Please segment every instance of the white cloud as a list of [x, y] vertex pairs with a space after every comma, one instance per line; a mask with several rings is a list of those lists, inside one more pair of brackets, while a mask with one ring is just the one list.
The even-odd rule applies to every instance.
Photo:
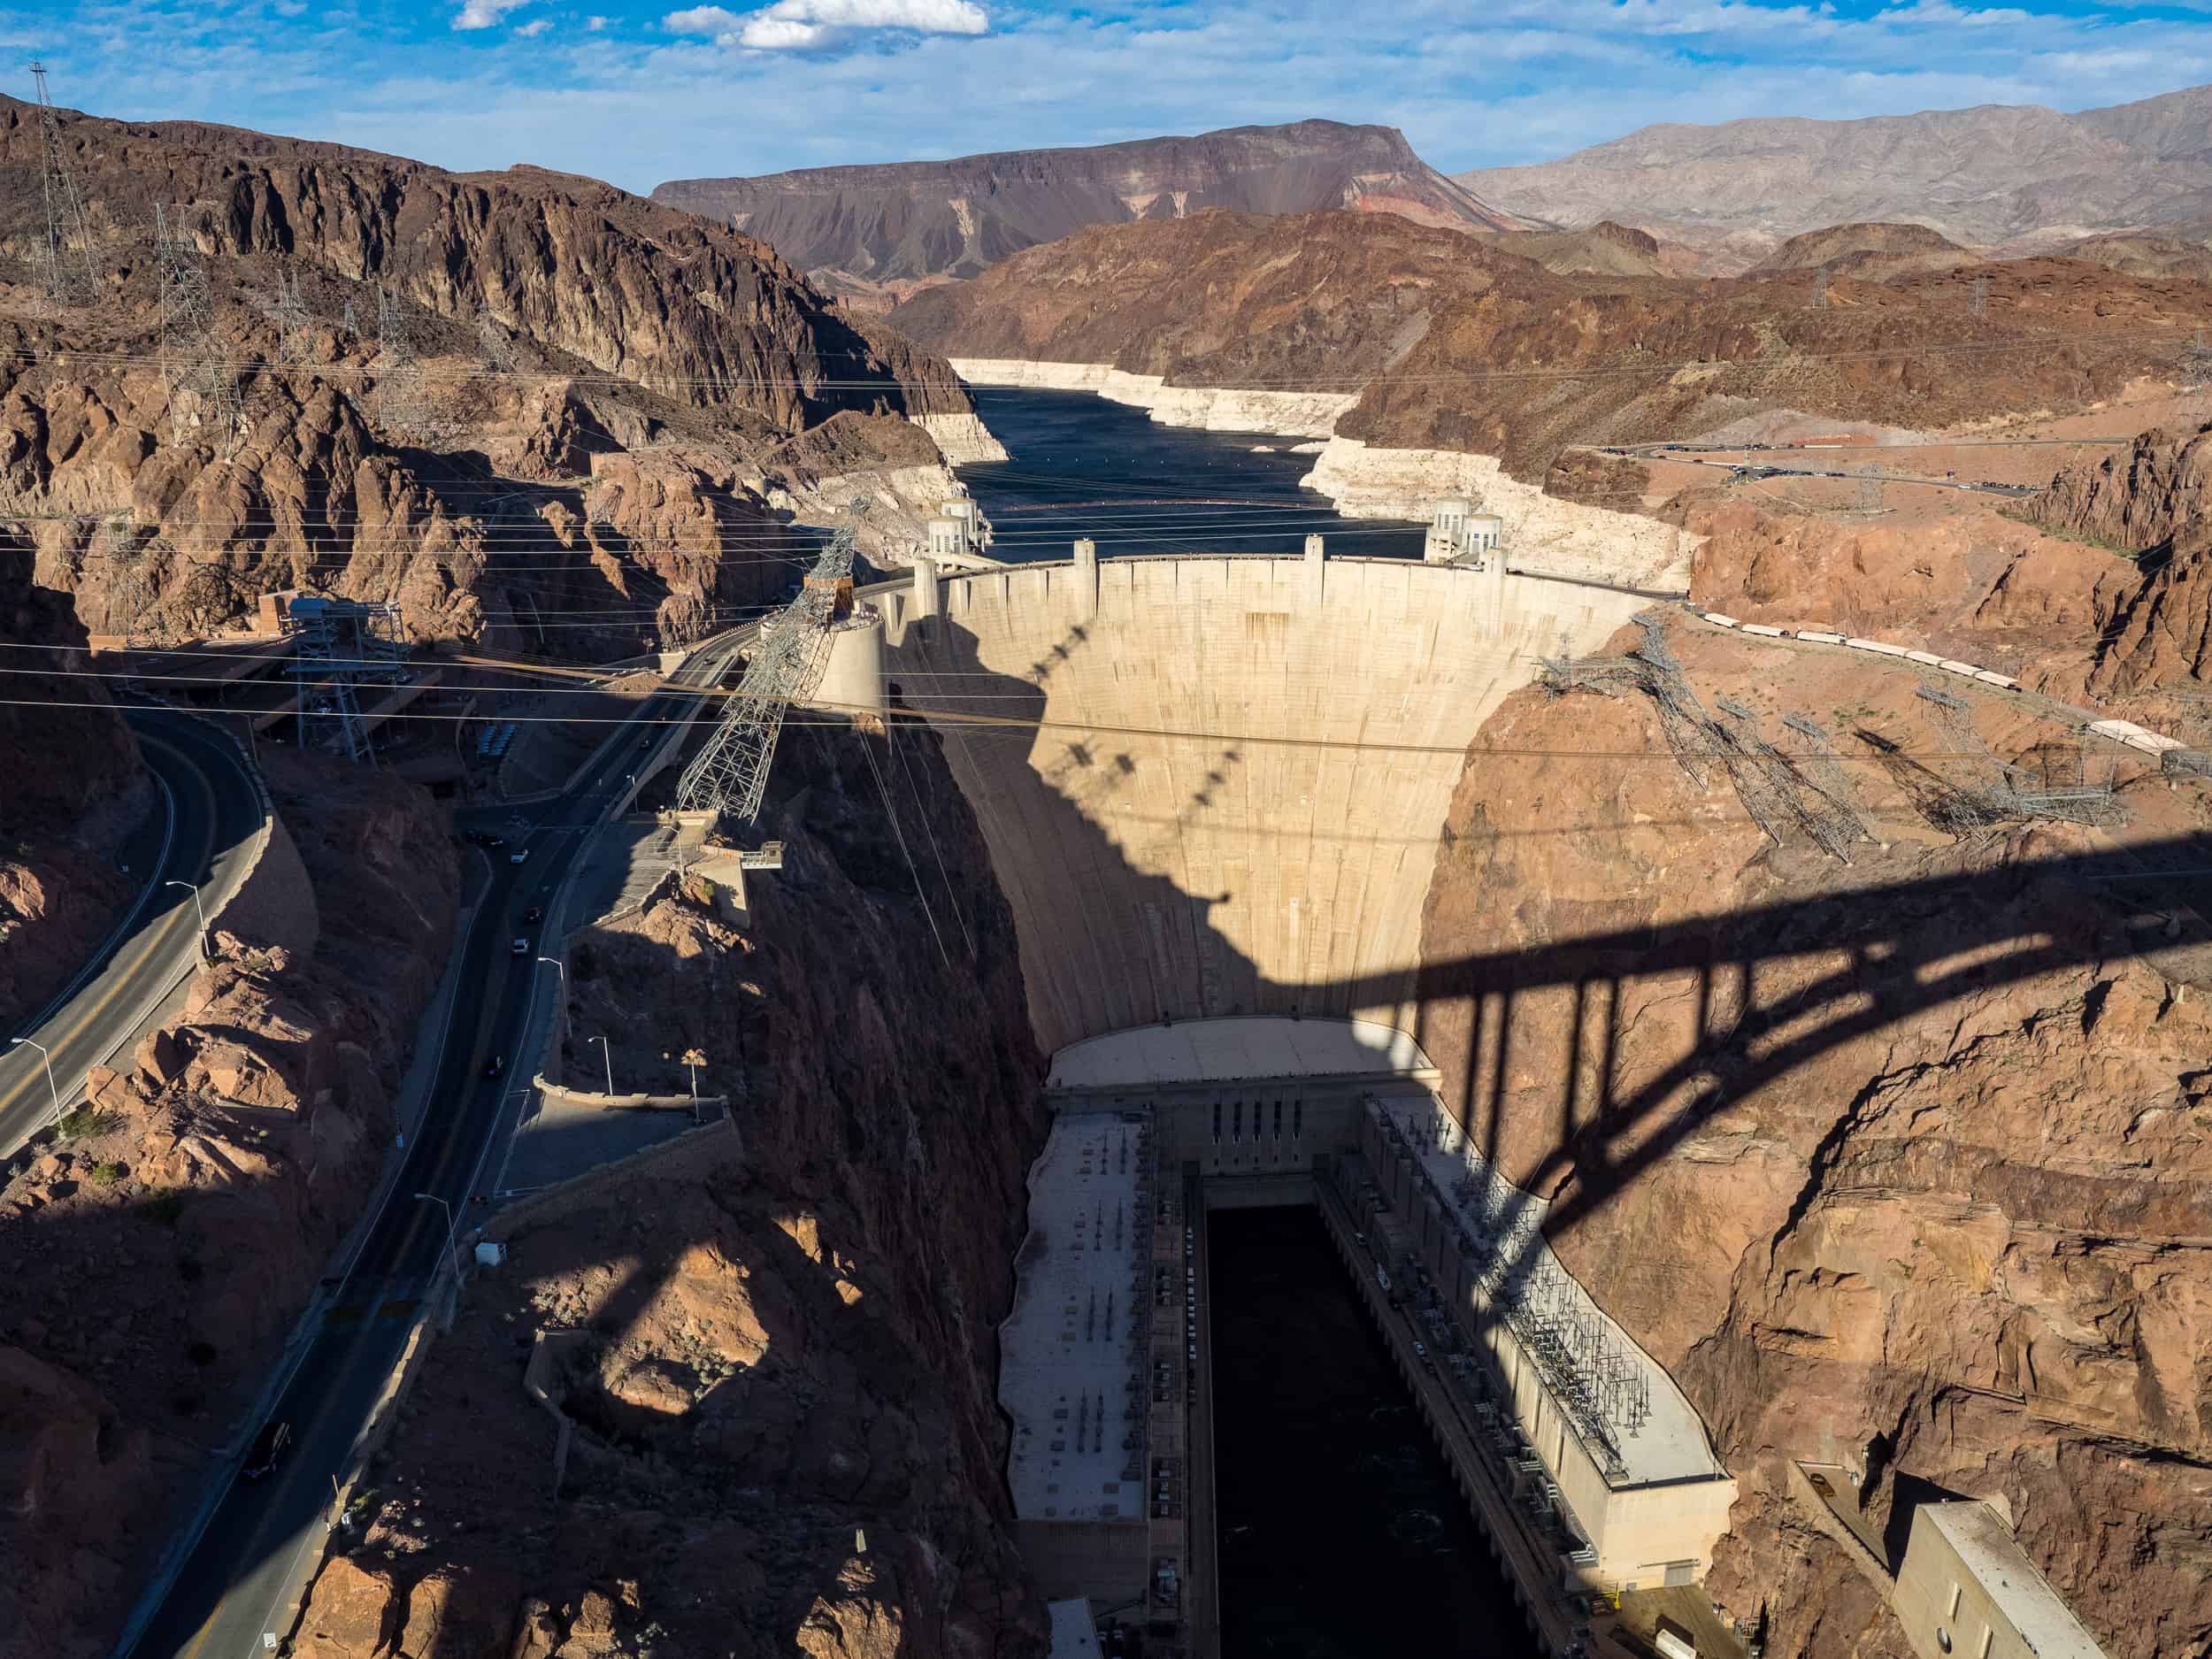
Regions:
[[552, 25], [550, 19], [538, 18], [520, 26], [513, 32], [519, 38], [534, 38], [545, 33], [551, 28]]
[[588, 31], [595, 33], [603, 31], [609, 26], [611, 19], [607, 16], [593, 15], [587, 18], [586, 24]]
[[764, 9], [741, 15], [713, 4], [669, 13], [662, 22], [672, 33], [710, 36], [717, 45], [764, 51], [797, 50], [823, 45], [860, 30], [890, 29], [934, 35], [981, 35], [988, 29], [988, 14], [972, 0], [779, 0]]
[[454, 19], [450, 27], [457, 30], [479, 30], [495, 27], [510, 12], [529, 4], [533, 0], [466, 0], [461, 10]]

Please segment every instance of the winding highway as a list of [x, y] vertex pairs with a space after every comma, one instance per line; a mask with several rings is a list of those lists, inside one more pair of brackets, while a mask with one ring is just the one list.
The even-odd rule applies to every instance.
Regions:
[[[572, 862], [667, 721], [693, 719], [736, 646], [729, 635], [703, 646], [601, 749], [559, 797], [523, 809], [526, 827], [516, 826], [505, 806], [462, 812], [463, 827], [496, 831], [507, 838], [476, 893], [428, 1103], [353, 1258], [327, 1279], [308, 1338], [289, 1350], [277, 1371], [290, 1367], [269, 1419], [288, 1422], [296, 1437], [288, 1461], [260, 1484], [237, 1479], [238, 1448], [213, 1478], [134, 1615], [116, 1653], [155, 1659], [246, 1659], [288, 1625], [300, 1578], [321, 1549], [334, 1494], [449, 1247], [475, 1224], [480, 1173], [511, 1122], [508, 1106], [515, 1079], [528, 1074], [524, 1056], [538, 963], [510, 954], [510, 941], [538, 931], [520, 918], [533, 906], [549, 912]], [[504, 1063], [503, 1077], [485, 1075], [495, 1055]]]
[[142, 887], [107, 941], [49, 1007], [11, 1035], [25, 1041], [0, 1052], [0, 1157], [10, 1157], [81, 1096], [88, 1071], [127, 1053], [136, 1037], [199, 964], [199, 941], [195, 895], [178, 882], [198, 886], [211, 916], [248, 869], [267, 816], [265, 795], [230, 740], [204, 720], [157, 709], [131, 709], [126, 715], [163, 795], [149, 823], [127, 841], [123, 861]]

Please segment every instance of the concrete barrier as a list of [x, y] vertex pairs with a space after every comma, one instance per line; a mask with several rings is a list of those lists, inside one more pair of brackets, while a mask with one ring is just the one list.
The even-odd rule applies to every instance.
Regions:
[[499, 1209], [463, 1241], [465, 1249], [479, 1240], [505, 1243], [526, 1231], [596, 1202], [607, 1183], [635, 1175], [653, 1173], [665, 1166], [680, 1171], [702, 1173], [738, 1164], [743, 1158], [742, 1141], [733, 1119], [726, 1116], [566, 1180], [554, 1184]]
[[549, 1082], [541, 1073], [533, 1078], [533, 1085], [548, 1099], [567, 1106], [597, 1110], [649, 1110], [689, 1111], [698, 1108], [710, 1108], [722, 1112], [729, 1102], [726, 1095], [700, 1095], [695, 1101], [689, 1095], [660, 1095], [640, 1093], [611, 1094], [602, 1092], [574, 1089]]

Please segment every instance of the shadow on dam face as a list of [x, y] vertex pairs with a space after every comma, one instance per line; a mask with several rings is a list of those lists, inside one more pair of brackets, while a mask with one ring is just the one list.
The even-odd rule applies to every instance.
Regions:
[[[1044, 1048], [1162, 1020], [1261, 1012], [1377, 1018], [1409, 1033], [1443, 1069], [1442, 1102], [1502, 1174], [1550, 1200], [1544, 1232], [1559, 1238], [1736, 1102], [1842, 1046], [1940, 1006], [2086, 964], [2147, 953], [2174, 979], [2212, 980], [2212, 835], [2042, 856], [2029, 840], [2007, 859], [1890, 881], [1838, 869], [1834, 891], [1658, 926], [1607, 928], [1532, 947], [1419, 960], [1419, 921], [1450, 793], [1467, 759], [1443, 739], [1472, 727], [1509, 687], [1500, 668], [1476, 689], [1430, 672], [1388, 680], [1386, 703], [1305, 726], [1256, 695], [1210, 695], [1223, 684], [1286, 684], [1316, 664], [1287, 646], [1296, 560], [1110, 561], [1094, 613], [1076, 616], [1064, 565], [984, 577], [991, 591], [937, 618], [907, 619], [887, 664], [903, 703], [1009, 724], [936, 723], [949, 769], [974, 811], [1015, 920], [1033, 1025]], [[1197, 576], [1179, 609], [1132, 584], [1114, 598], [1115, 569], [1254, 566], [1250, 574]], [[1472, 705], [1447, 726], [1417, 726], [1391, 710], [1460, 691]], [[1354, 670], [1381, 649], [1351, 630], [1332, 649]], [[1409, 757], [1388, 747], [1420, 738], [1425, 776], [1409, 783]], [[1620, 1016], [1633, 990], [1646, 1010], [1631, 1037]], [[1248, 634], [1228, 616], [1272, 618]], [[1423, 569], [1390, 561], [1383, 581]], [[1332, 915], [1326, 949], [1311, 933]]]

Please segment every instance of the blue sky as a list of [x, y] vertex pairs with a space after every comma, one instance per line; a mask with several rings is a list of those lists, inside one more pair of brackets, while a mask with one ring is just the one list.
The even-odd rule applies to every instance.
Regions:
[[[644, 189], [666, 178], [1089, 142], [1315, 115], [1400, 126], [1428, 160], [1448, 170], [1548, 157], [1656, 120], [1714, 121], [1750, 115], [1863, 116], [2000, 101], [2079, 110], [2212, 81], [2212, 2], [1978, 5], [1954, 0], [1801, 4], [1760, 0], [1494, 0], [1478, 5], [1417, 0], [1137, 0], [1075, 7], [989, 0], [799, 0], [694, 6], [606, 0], [54, 0], [0, 3], [0, 48], [49, 62], [57, 102], [119, 118], [208, 119], [389, 150], [463, 169], [532, 161]], [[17, 71], [0, 88], [27, 95], [28, 75]]]

